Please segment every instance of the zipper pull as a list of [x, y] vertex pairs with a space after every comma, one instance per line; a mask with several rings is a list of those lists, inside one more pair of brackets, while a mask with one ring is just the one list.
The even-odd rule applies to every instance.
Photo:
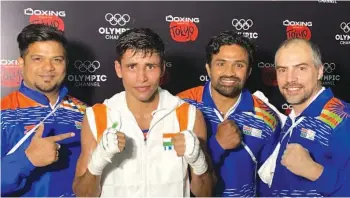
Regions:
[[143, 134], [144, 136], [144, 144], [147, 145], [147, 134]]

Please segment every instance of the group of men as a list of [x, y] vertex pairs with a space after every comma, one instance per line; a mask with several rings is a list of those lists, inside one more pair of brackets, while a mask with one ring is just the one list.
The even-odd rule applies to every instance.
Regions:
[[331, 89], [322, 87], [323, 67], [319, 48], [310, 41], [299, 39], [285, 40], [275, 53], [275, 68], [280, 92], [293, 108], [289, 115], [285, 116], [276, 109], [261, 92], [251, 93], [244, 86], [253, 69], [256, 49], [250, 40], [232, 31], [225, 31], [211, 38], [206, 48], [206, 69], [210, 79], [204, 86], [195, 87], [174, 95], [158, 86], [165, 71], [164, 44], [158, 34], [147, 28], [135, 28], [122, 33], [116, 43], [116, 53], [115, 68], [116, 74], [122, 81], [125, 91], [116, 94], [102, 103], [88, 107], [82, 102], [68, 95], [68, 90], [63, 84], [67, 68], [67, 41], [63, 33], [55, 28], [40, 24], [31, 24], [24, 28], [17, 38], [20, 54], [18, 61], [22, 71], [23, 81], [19, 89], [1, 100], [1, 196], [57, 197], [66, 196], [93, 197], [97, 196], [128, 197], [251, 196], [350, 196], [350, 105], [333, 96]]

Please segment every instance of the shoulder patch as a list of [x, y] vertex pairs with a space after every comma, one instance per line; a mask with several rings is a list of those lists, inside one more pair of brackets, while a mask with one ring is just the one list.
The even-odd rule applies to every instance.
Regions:
[[187, 129], [188, 121], [189, 117], [188, 119], [188, 113], [190, 105], [191, 104], [185, 103], [181, 104], [178, 108], [177, 106], [176, 111], [177, 118], [179, 123], [180, 131], [183, 131]]
[[277, 125], [277, 119], [273, 110], [272, 110], [260, 99], [253, 95], [252, 96], [254, 104], [254, 110], [257, 118], [259, 118], [265, 122], [273, 131], [276, 129]]
[[61, 106], [62, 108], [77, 112], [82, 113], [80, 114], [85, 114], [85, 112], [87, 105], [79, 100], [71, 96], [67, 96], [63, 101], [61, 104]]
[[350, 111], [349, 106], [345, 104], [340, 100], [334, 97], [327, 102], [318, 118], [320, 120], [328, 125], [333, 129], [342, 122], [344, 118], [350, 118]]
[[96, 126], [97, 140], [98, 141], [100, 141], [101, 138], [105, 129], [107, 128], [107, 106], [104, 104], [102, 104], [98, 103], [98, 104], [93, 105], [92, 109], [93, 111], [95, 120], [94, 121]]

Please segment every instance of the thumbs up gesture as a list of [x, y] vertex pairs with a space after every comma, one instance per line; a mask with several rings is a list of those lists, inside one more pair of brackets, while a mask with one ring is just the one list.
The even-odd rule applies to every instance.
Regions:
[[56, 142], [72, 137], [74, 137], [75, 133], [67, 133], [43, 138], [42, 136], [44, 129], [44, 128], [43, 124], [38, 127], [38, 128], [31, 141], [28, 147], [25, 151], [25, 153], [27, 157], [34, 166], [39, 167], [43, 167], [51, 164], [59, 160], [59, 153], [60, 145]]

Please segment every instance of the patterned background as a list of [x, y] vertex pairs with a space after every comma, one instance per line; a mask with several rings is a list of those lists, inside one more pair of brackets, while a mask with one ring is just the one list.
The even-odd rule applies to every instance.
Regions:
[[154, 29], [166, 43], [166, 58], [167, 74], [163, 81], [162, 87], [174, 94], [191, 87], [201, 85], [208, 79], [205, 69], [205, 54], [204, 47], [212, 36], [217, 35], [220, 31], [233, 29], [253, 39], [258, 47], [257, 60], [247, 84], [248, 88], [253, 92], [258, 89], [264, 92], [279, 109], [288, 112], [289, 107], [280, 94], [276, 84], [274, 69], [274, 53], [280, 43], [287, 38], [300, 37], [310, 39], [320, 46], [323, 56], [322, 60], [325, 65], [325, 75], [323, 79], [324, 86], [331, 87], [336, 96], [348, 102], [350, 101], [350, 36], [350, 2], [321, 0], [305, 2], [298, 1], [294, 2], [271, 1], [263, 2], [92, 2], [1, 2], [1, 97], [5, 96], [19, 86], [21, 75], [16, 60], [19, 54], [16, 41], [16, 37], [23, 27], [30, 23], [44, 23], [56, 26], [65, 31], [70, 43], [69, 48], [69, 60], [68, 73], [66, 82], [70, 90], [70, 94], [91, 105], [100, 102], [123, 90], [121, 82], [117, 77], [114, 70], [115, 50], [115, 40], [121, 32], [134, 27], [148, 27]]

